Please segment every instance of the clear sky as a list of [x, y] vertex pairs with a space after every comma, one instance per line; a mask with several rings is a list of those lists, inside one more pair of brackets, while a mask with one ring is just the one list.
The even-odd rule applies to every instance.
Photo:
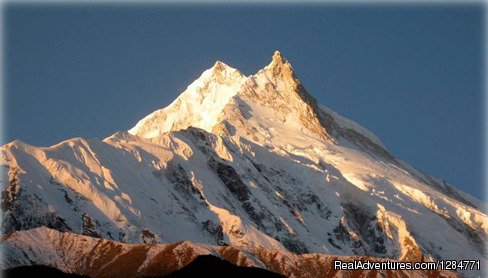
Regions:
[[271, 5], [179, 6], [160, 4], [135, 6], [53, 5], [33, 6], [9, 3], [4, 6], [4, 81], [6, 101], [6, 141], [19, 139], [33, 145], [47, 146], [72, 137], [103, 138], [119, 130], [128, 130], [140, 119], [151, 112], [168, 104], [206, 69], [219, 59], [249, 75], [268, 64], [274, 50], [278, 49], [291, 63], [305, 87], [321, 103], [373, 131], [385, 144], [394, 155], [478, 197], [483, 199], [483, 146], [484, 4], [426, 5], [301, 5]]

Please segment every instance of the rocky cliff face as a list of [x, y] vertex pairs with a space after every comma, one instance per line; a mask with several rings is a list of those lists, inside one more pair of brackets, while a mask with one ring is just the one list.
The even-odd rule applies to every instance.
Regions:
[[[119, 132], [103, 140], [71, 139], [50, 147], [34, 147], [17, 140], [1, 147], [3, 233], [9, 233], [43, 227], [128, 243], [170, 243], [186, 241], [208, 245], [230, 246], [244, 252], [261, 248], [299, 254], [316, 253], [343, 256], [365, 256], [403, 260], [470, 259], [486, 260], [485, 249], [488, 221], [482, 202], [435, 178], [421, 172], [392, 156], [378, 138], [364, 128], [321, 105], [305, 90], [288, 62], [276, 51], [270, 64], [255, 74], [248, 77], [219, 61], [184, 91], [170, 106], [152, 113], [127, 132]], [[469, 271], [465, 275], [476, 276], [481, 272]]]

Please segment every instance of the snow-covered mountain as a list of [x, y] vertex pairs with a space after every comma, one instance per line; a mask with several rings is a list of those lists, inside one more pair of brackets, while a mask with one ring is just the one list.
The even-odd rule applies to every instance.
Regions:
[[[355, 255], [402, 260], [475, 259], [486, 263], [485, 243], [488, 232], [488, 220], [483, 202], [393, 157], [379, 139], [366, 129], [319, 104], [302, 86], [290, 64], [276, 51], [270, 64], [253, 75], [247, 76], [219, 61], [196, 80], [169, 106], [151, 113], [127, 132], [118, 132], [103, 140], [71, 139], [50, 147], [34, 147], [17, 140], [1, 147], [3, 233], [32, 229], [41, 226], [129, 243], [169, 243], [185, 241], [208, 245], [228, 245], [249, 252], [258, 248], [301, 254], [314, 253], [348, 256]], [[465, 275], [475, 277], [482, 274], [478, 271], [465, 271]]]

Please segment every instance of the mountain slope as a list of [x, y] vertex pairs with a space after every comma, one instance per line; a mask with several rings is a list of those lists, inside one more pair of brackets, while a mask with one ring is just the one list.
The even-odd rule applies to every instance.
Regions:
[[[67, 273], [75, 273], [95, 277], [155, 277], [167, 275], [172, 273], [178, 277], [198, 266], [202, 256], [219, 258], [238, 266], [247, 267], [240, 272], [262, 275], [266, 273], [265, 269], [271, 271], [268, 276], [272, 276], [273, 272], [290, 277], [341, 277], [348, 271], [333, 270], [333, 260], [338, 259], [349, 261], [356, 259], [369, 260], [379, 262], [384, 260], [364, 257], [340, 257], [328, 255], [315, 254], [297, 255], [292, 253], [260, 248], [249, 251], [242, 251], [237, 248], [229, 246], [224, 247], [205, 245], [188, 242], [182, 242], [171, 244], [147, 244], [133, 245], [69, 233], [62, 233], [46, 228], [38, 228], [27, 231], [15, 232], [2, 241], [1, 245], [7, 255], [2, 263], [2, 269], [10, 269], [20, 266], [41, 265], [49, 266]], [[384, 277], [385, 273], [389, 277], [412, 277], [459, 277], [455, 273], [444, 271], [383, 271], [366, 270], [352, 272], [357, 277]], [[214, 264], [215, 260], [207, 260], [208, 267]], [[207, 272], [211, 271], [216, 269], [209, 268]], [[200, 271], [199, 275], [205, 274]]]
[[[482, 202], [394, 158], [372, 133], [319, 104], [305, 89], [286, 60], [276, 51], [270, 64], [255, 74], [247, 77], [219, 61], [194, 82], [170, 106], [152, 113], [127, 132], [119, 132], [103, 140], [71, 139], [47, 148], [31, 146], [17, 140], [2, 147], [2, 179], [3, 230], [8, 233], [42, 226], [131, 243], [176, 242], [185, 240], [205, 244], [230, 245], [245, 250], [262, 247], [284, 252], [371, 256], [403, 260], [470, 259], [486, 260], [485, 249], [488, 221]], [[467, 272], [466, 275], [476, 276], [478, 272]]]

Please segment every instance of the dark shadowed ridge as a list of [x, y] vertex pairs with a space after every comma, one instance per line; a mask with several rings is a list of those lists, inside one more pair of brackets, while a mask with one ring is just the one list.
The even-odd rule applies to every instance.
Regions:
[[198, 257], [186, 266], [165, 277], [177, 278], [182, 277], [264, 277], [281, 278], [285, 276], [266, 270], [254, 267], [243, 267], [234, 265], [226, 261], [211, 255], [203, 255]]
[[[281, 278], [285, 276], [266, 270], [253, 267], [243, 267], [234, 265], [226, 261], [210, 255], [204, 255], [198, 257], [186, 266], [164, 277], [178, 278], [179, 277], [206, 277], [211, 275], [214, 277], [231, 277], [231, 275], [235, 277], [260, 277]], [[39, 277], [62, 278], [88, 278], [89, 276], [65, 273], [53, 267], [35, 265], [37, 266], [23, 266], [5, 270], [3, 271], [2, 276], [6, 278], [23, 277]]]

